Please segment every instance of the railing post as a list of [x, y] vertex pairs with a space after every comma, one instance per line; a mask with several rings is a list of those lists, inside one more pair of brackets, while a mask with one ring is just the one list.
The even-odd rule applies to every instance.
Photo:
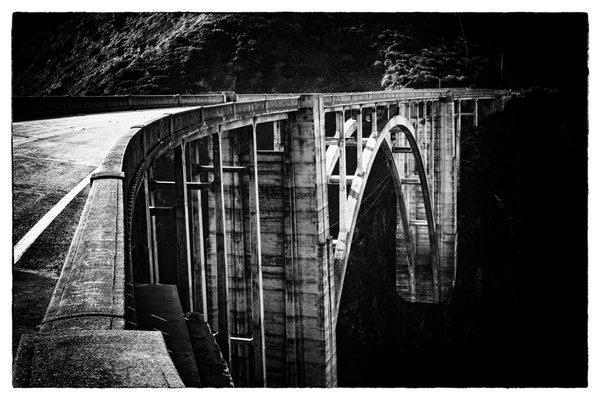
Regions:
[[184, 141], [181, 145], [174, 148], [175, 179], [176, 195], [176, 217], [177, 239], [177, 270], [179, 295], [181, 299], [182, 307], [184, 311], [194, 311], [193, 296], [192, 273], [190, 242], [188, 197], [186, 165], [186, 145]]
[[264, 298], [262, 272], [261, 236], [258, 181], [257, 142], [256, 135], [256, 120], [253, 120], [252, 129], [252, 136], [250, 140], [249, 159], [249, 163], [251, 170], [249, 175], [250, 215], [250, 225], [252, 242], [251, 247], [252, 302], [253, 343], [252, 341], [254, 368], [254, 384], [258, 386], [266, 387], [265, 333], [264, 324]]
[[227, 247], [226, 228], [222, 164], [221, 141], [221, 128], [219, 125], [218, 132], [212, 135], [214, 178], [215, 222], [216, 257], [217, 273], [218, 323], [218, 333], [216, 339], [224, 358], [227, 362], [231, 369], [231, 345], [229, 323], [229, 303], [228, 264], [226, 251]]

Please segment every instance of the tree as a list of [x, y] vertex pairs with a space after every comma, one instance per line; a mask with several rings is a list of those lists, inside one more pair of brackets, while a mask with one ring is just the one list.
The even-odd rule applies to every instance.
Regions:
[[407, 40], [402, 37], [396, 37], [393, 43], [380, 51], [380, 56], [383, 60], [382, 64], [385, 69], [382, 79], [381, 84], [384, 89], [398, 89], [408, 86], [417, 88], [440, 87], [449, 87], [492, 86], [497, 85], [497, 72], [491, 59], [485, 55], [485, 50], [481, 47], [472, 48], [470, 58], [466, 58], [463, 44], [459, 41], [419, 48], [411, 48], [414, 46], [405, 46]]

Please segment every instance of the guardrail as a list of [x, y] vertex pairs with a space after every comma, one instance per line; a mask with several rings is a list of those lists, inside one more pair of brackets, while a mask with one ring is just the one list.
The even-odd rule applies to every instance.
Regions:
[[491, 89], [449, 89], [405, 89], [398, 91], [365, 92], [349, 93], [330, 93], [324, 94], [324, 106], [327, 107], [339, 106], [349, 104], [354, 104], [380, 102], [387, 102], [407, 100], [421, 100], [438, 98], [441, 96], [448, 96], [452, 95], [455, 99], [477, 97], [491, 97], [501, 94], [509, 95], [510, 91], [502, 91]]
[[20, 96], [12, 98], [13, 120], [54, 117], [59, 116], [119, 111], [159, 108], [195, 106], [200, 106], [218, 103], [224, 103], [233, 100], [233, 92], [180, 95], [141, 95], [119, 96], [58, 96], [38, 97]]
[[[237, 94], [233, 92], [174, 95], [141, 95], [119, 96], [60, 96], [38, 97], [18, 96], [12, 98], [13, 121], [20, 120], [106, 112], [159, 108], [201, 106], [220, 103], [235, 102], [236, 104], [261, 100], [283, 100], [297, 98], [298, 93], [260, 94]], [[502, 91], [492, 89], [404, 89], [395, 91], [324, 93], [324, 106], [329, 107], [345, 104], [358, 103], [365, 103], [377, 101], [387, 101], [435, 98], [445, 94], [453, 94], [455, 98], [490, 96], [501, 94], [510, 94], [510, 90]]]

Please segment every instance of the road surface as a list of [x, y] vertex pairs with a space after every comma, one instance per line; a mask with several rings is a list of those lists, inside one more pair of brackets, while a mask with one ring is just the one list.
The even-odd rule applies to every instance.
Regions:
[[14, 223], [13, 238], [13, 245], [17, 243], [27, 231], [66, 194], [99, 165], [118, 138], [127, 132], [130, 127], [166, 113], [182, 110], [182, 108], [148, 110], [108, 113], [19, 122], [12, 123], [13, 138], [13, 219]]

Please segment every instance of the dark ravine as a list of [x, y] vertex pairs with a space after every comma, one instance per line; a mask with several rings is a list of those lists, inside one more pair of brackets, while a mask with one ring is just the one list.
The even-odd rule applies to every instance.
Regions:
[[[339, 384], [346, 386], [585, 386], [587, 366], [587, 330], [586, 145], [586, 106], [582, 94], [533, 91], [509, 102], [504, 112], [490, 116], [479, 128], [463, 131], [461, 185], [459, 196], [459, 264], [454, 298], [444, 305], [408, 304], [395, 294], [393, 284], [393, 237], [394, 205], [393, 188], [391, 184], [356, 230], [337, 332]], [[384, 244], [380, 247], [372, 246], [373, 240]], [[369, 179], [376, 181], [381, 172]]]

